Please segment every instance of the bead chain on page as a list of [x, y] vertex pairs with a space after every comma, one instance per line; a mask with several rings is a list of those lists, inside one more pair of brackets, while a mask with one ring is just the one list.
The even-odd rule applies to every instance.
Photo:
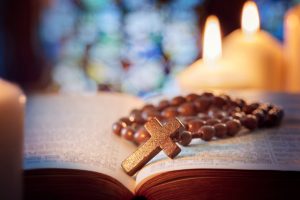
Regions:
[[177, 96], [170, 100], [162, 100], [155, 106], [151, 104], [147, 104], [140, 109], [133, 109], [130, 113], [128, 117], [124, 117], [115, 122], [112, 127], [113, 133], [126, 139], [138, 145], [142, 144], [148, 140], [150, 136], [146, 129], [144, 128], [144, 124], [152, 118], [156, 118], [163, 124], [168, 119], [176, 117], [180, 120], [185, 127], [185, 130], [175, 136], [172, 139], [182, 145], [185, 146], [189, 145], [193, 138], [197, 138], [208, 141], [215, 137], [218, 138], [222, 138], [235, 136], [241, 129], [243, 127], [251, 131], [258, 128], [271, 127], [279, 125], [284, 115], [283, 109], [275, 105], [264, 103], [254, 103], [248, 104], [242, 99], [232, 99], [227, 95], [221, 95], [217, 96], [207, 92], [200, 95], [196, 94], [190, 94], [186, 96]]

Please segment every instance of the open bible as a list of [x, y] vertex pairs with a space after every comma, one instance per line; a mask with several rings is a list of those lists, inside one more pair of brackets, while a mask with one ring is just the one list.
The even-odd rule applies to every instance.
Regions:
[[267, 101], [278, 104], [284, 108], [286, 115], [280, 127], [269, 129], [260, 129], [252, 132], [242, 131], [235, 137], [223, 139], [217, 139], [207, 142], [195, 139], [189, 147], [182, 147], [182, 152], [173, 161], [161, 152], [133, 177], [131, 177], [124, 173], [120, 163], [138, 147], [111, 133], [111, 124], [121, 117], [127, 115], [131, 109], [140, 107], [145, 103], [138, 98], [122, 94], [100, 93], [96, 95], [36, 95], [29, 97], [26, 110], [26, 121], [24, 163], [24, 189], [25, 199], [130, 199], [135, 198], [160, 199], [277, 199], [298, 195], [300, 180], [300, 96], [285, 94], [237, 94], [241, 97], [251, 100]]

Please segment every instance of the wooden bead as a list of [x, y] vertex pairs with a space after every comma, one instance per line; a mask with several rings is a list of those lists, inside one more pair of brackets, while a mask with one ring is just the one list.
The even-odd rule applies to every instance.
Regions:
[[177, 110], [180, 115], [185, 116], [191, 116], [196, 114], [196, 110], [193, 104], [194, 103], [184, 103], [180, 105]]
[[205, 97], [200, 97], [194, 101], [194, 105], [198, 113], [199, 112], [206, 112], [209, 108], [212, 102], [212, 98], [208, 97], [207, 97], [203, 96]]
[[151, 109], [147, 109], [143, 111], [142, 114], [142, 118], [146, 121], [148, 121], [153, 118], [156, 117], [158, 118], [160, 115], [160, 113], [156, 110]]
[[142, 107], [142, 111], [149, 110], [155, 110], [155, 106], [152, 104], [147, 104]]
[[193, 101], [199, 97], [199, 95], [192, 93], [190, 94], [185, 97], [186, 101], [190, 102]]
[[201, 97], [214, 97], [214, 94], [210, 92], [206, 92], [202, 93]]
[[183, 97], [181, 96], [177, 96], [175, 97], [170, 101], [170, 105], [173, 106], [178, 106], [186, 101], [187, 100]]
[[219, 108], [222, 108], [227, 102], [225, 99], [220, 96], [215, 96], [213, 100], [213, 105]]
[[258, 103], [252, 103], [248, 105], [246, 105], [243, 107], [243, 111], [247, 114], [251, 114], [254, 110], [258, 108], [260, 104]]
[[196, 120], [191, 120], [187, 122], [188, 131], [193, 132], [191, 133], [195, 133], [198, 132], [200, 128], [204, 125], [205, 125], [205, 122], [203, 120], [195, 119]]
[[161, 115], [166, 118], [172, 118], [177, 116], [178, 112], [177, 113], [177, 108], [175, 107], [169, 107], [165, 108], [162, 112]]
[[199, 119], [206, 121], [212, 118], [210, 117], [212, 116], [210, 116], [206, 114], [200, 113], [202, 114], [198, 114]]
[[230, 103], [231, 99], [230, 96], [229, 96], [225, 94], [221, 94], [220, 97], [222, 97], [225, 101], [226, 99], [227, 103]]
[[270, 109], [267, 115], [265, 123], [266, 123], [266, 126], [270, 127], [279, 125], [282, 119], [284, 114], [283, 111], [283, 110], [277, 108], [273, 108], [271, 109]]
[[226, 124], [223, 123], [219, 123], [214, 125], [215, 131], [215, 136], [219, 138], [222, 138], [226, 136], [227, 134], [227, 128]]
[[145, 122], [144, 118], [142, 116], [142, 112], [139, 110], [134, 110], [130, 113], [129, 118], [129, 119], [132, 123], [136, 123], [143, 124]]
[[115, 122], [112, 126], [113, 133], [119, 136], [121, 135], [121, 131], [123, 127], [122, 123], [120, 122]]
[[228, 121], [233, 119], [233, 118], [229, 116], [227, 117], [226, 117], [222, 119], [221, 118], [221, 123], [226, 123]]
[[184, 131], [180, 133], [179, 136], [179, 143], [184, 146], [188, 146], [192, 140], [192, 136], [191, 132], [188, 131]]
[[134, 139], [137, 144], [141, 144], [147, 141], [150, 137], [150, 135], [144, 127], [140, 127], [134, 135]]
[[205, 125], [201, 127], [199, 132], [201, 136], [201, 137], [204, 141], [208, 141], [212, 139], [215, 134], [215, 128], [213, 126], [207, 125]]
[[228, 116], [226, 112], [222, 111], [219, 111], [214, 113], [214, 117], [221, 120], [222, 119]]
[[241, 108], [243, 108], [246, 104], [246, 102], [242, 99], [239, 98], [235, 99], [233, 102], [232, 100], [232, 105], [237, 106]]
[[121, 133], [122, 137], [126, 139], [126, 140], [133, 141], [134, 141], [134, 134], [135, 132], [133, 128], [129, 127], [124, 127], [121, 131]]
[[163, 100], [159, 102], [157, 108], [160, 112], [161, 111], [166, 108], [170, 105], [168, 100]]
[[243, 112], [235, 112], [237, 113], [232, 114], [232, 118], [235, 119], [240, 120], [247, 115]]
[[119, 120], [125, 128], [125, 126], [129, 126], [133, 123], [128, 119], [130, 118], [124, 117], [120, 118]]
[[142, 125], [138, 123], [134, 122], [135, 123], [132, 123], [130, 127], [135, 131], [139, 129]]
[[206, 125], [214, 125], [221, 122], [221, 120], [217, 119], [209, 119], [206, 121]]
[[256, 116], [258, 123], [258, 127], [263, 127], [266, 120], [266, 115], [262, 110], [258, 108], [259, 109], [257, 109], [252, 112], [254, 116], [255, 115]]
[[258, 121], [255, 115], [247, 114], [249, 115], [244, 116], [241, 120], [241, 124], [246, 128], [250, 130], [254, 130], [255, 129], [258, 127]]
[[229, 106], [227, 107], [225, 106], [226, 113], [229, 115], [233, 115], [233, 114], [241, 112], [241, 108], [239, 107]]
[[234, 120], [227, 121], [226, 124], [226, 125], [228, 129], [227, 135], [232, 136], [236, 135], [239, 131], [241, 129], [241, 125], [239, 121], [234, 119]]
[[259, 108], [263, 110], [266, 110], [267, 112], [273, 108], [274, 106], [268, 103], [262, 103], [264, 104], [260, 104]]

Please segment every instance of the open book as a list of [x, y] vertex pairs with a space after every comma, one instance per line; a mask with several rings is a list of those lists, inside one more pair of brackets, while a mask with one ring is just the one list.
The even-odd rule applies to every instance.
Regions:
[[262, 101], [268, 101], [281, 105], [285, 110], [286, 115], [281, 126], [277, 128], [260, 130], [249, 133], [244, 131], [235, 137], [207, 142], [196, 140], [188, 147], [182, 147], [182, 152], [173, 161], [161, 152], [133, 177], [126, 175], [121, 168], [121, 162], [138, 147], [112, 134], [111, 124], [121, 117], [127, 115], [131, 109], [141, 107], [145, 102], [129, 95], [101, 93], [97, 95], [36, 95], [29, 98], [26, 114], [25, 149], [24, 162], [25, 188], [25, 199], [131, 199], [135, 197], [145, 197], [149, 199], [223, 199], [282, 198], [296, 194], [300, 183], [300, 96], [283, 94], [253, 95], [240, 94], [239, 97]]

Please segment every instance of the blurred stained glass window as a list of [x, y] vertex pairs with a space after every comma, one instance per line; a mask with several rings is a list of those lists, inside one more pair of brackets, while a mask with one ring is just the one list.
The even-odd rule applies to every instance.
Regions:
[[53, 81], [64, 91], [111, 90], [133, 93], [138, 95], [162, 88], [169, 76], [176, 74], [179, 70], [193, 62], [198, 57], [200, 32], [198, 26], [198, 17], [195, 12], [195, 7], [200, 5], [203, 1], [195, 0], [186, 1], [182, 0], [168, 1], [150, 0], [146, 1], [126, 0], [50, 0], [42, 14], [40, 32], [45, 52], [53, 66]]

